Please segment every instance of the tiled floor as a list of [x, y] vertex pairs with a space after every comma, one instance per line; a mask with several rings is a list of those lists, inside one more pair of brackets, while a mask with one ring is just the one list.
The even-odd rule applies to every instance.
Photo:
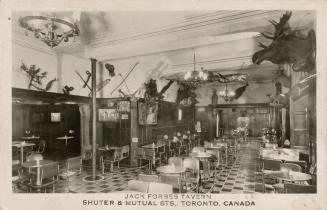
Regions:
[[[236, 160], [230, 161], [228, 165], [218, 170], [214, 182], [213, 179], [207, 180], [203, 180], [203, 186], [200, 190], [203, 194], [209, 191], [212, 193], [263, 193], [263, 180], [260, 167], [259, 152], [259, 143], [253, 140], [252, 141], [242, 142]], [[86, 167], [80, 175], [70, 178], [69, 183], [69, 190], [67, 187], [67, 180], [59, 180], [58, 184], [56, 184], [55, 192], [58, 193], [70, 192], [81, 193], [110, 193], [125, 190], [127, 187], [127, 182], [133, 179], [137, 179], [138, 173], [146, 173], [146, 167], [142, 168], [135, 168], [121, 167], [120, 169], [116, 168], [112, 173], [108, 172], [103, 176], [103, 180], [95, 182], [87, 182], [83, 181], [84, 176], [90, 175], [90, 168]], [[18, 192], [24, 192], [22, 188], [18, 188]]]

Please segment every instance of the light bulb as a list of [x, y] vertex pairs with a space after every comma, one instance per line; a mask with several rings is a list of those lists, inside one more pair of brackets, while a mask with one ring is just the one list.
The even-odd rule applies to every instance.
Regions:
[[184, 76], [184, 79], [187, 80], [191, 77], [191, 72], [187, 72]]

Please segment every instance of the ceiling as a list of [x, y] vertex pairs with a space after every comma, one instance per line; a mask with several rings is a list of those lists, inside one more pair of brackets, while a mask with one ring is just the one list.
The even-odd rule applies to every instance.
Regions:
[[[24, 43], [46, 53], [64, 53], [83, 58], [96, 58], [100, 61], [107, 62], [149, 56], [159, 55], [168, 60], [170, 65], [160, 76], [175, 77], [182, 76], [184, 72], [193, 69], [193, 53], [196, 53], [196, 69], [202, 68], [216, 72], [228, 73], [233, 71], [245, 72], [250, 75], [249, 79], [255, 81], [263, 81], [271, 78], [273, 70], [278, 67], [266, 62], [259, 67], [251, 63], [251, 55], [258, 50], [257, 41], [268, 42], [257, 33], [265, 30], [272, 32], [273, 28], [268, 20], [278, 20], [285, 11], [267, 10], [243, 11], [134, 11], [70, 12], [41, 13], [33, 12], [14, 12], [12, 17], [13, 23], [13, 38], [14, 42]], [[19, 27], [18, 18], [22, 16], [35, 14], [50, 15], [72, 21], [72, 17], [79, 18], [77, 24], [81, 32], [80, 37], [74, 42], [63, 43], [59, 47], [51, 49], [32, 36], [25, 36], [23, 29]], [[294, 11], [289, 24], [295, 29], [314, 28], [315, 13], [311, 11]]]

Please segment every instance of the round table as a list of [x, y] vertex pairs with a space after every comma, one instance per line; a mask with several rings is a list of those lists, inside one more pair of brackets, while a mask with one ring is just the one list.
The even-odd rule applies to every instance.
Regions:
[[32, 135], [33, 136], [25, 136], [21, 137], [21, 139], [26, 140], [36, 140], [40, 139], [40, 137]]
[[60, 140], [65, 140], [65, 144], [67, 147], [67, 141], [68, 139], [72, 139], [75, 137], [71, 136], [66, 136], [66, 135], [62, 137], [58, 137], [55, 139]]
[[276, 160], [285, 161], [296, 161], [300, 160], [296, 157], [288, 155], [282, 154], [268, 154], [262, 157], [264, 158]]
[[22, 164], [22, 167], [29, 168], [36, 168], [37, 172], [36, 173], [36, 185], [40, 185], [41, 184], [40, 175], [40, 168], [45, 165], [50, 164], [55, 162], [56, 161], [48, 160], [41, 160], [40, 160], [38, 165], [37, 162], [38, 161], [29, 161]]
[[21, 165], [24, 161], [24, 147], [34, 146], [35, 145], [34, 143], [20, 142], [13, 142], [12, 146], [18, 148], [20, 148], [21, 152]]
[[283, 171], [276, 171], [278, 172], [271, 173], [271, 175], [278, 179], [283, 181], [294, 182], [301, 182], [310, 180], [312, 178], [310, 174], [308, 174], [300, 172], [291, 171], [287, 172]]
[[167, 174], [180, 174], [185, 172], [186, 170], [187, 169], [181, 166], [167, 165], [163, 166], [161, 166], [156, 168], [157, 172]]
[[189, 154], [190, 157], [204, 159], [210, 158], [212, 155], [208, 153], [204, 152], [193, 152]]

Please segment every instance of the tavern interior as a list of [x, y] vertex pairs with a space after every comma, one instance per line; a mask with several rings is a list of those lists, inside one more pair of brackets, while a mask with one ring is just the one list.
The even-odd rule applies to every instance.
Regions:
[[[274, 63], [266, 59], [258, 65], [252, 55], [263, 49], [258, 43], [268, 46], [273, 40], [265, 37], [260, 32], [272, 35], [282, 23], [281, 18], [288, 11], [256, 11], [132, 11], [35, 13], [29, 12], [14, 12], [12, 19], [13, 28], [12, 95], [12, 190], [18, 193], [104, 193], [127, 192], [160, 193], [316, 193], [316, 68], [306, 64], [301, 70], [291, 68], [297, 65], [291, 62]], [[293, 31], [306, 35], [315, 30], [315, 13], [311, 11], [292, 11], [290, 18], [282, 28], [285, 37]], [[76, 25], [67, 25], [54, 21], [59, 26], [49, 33], [51, 20], [34, 18], [40, 16], [56, 18]], [[60, 32], [70, 30], [71, 34], [58, 44], [52, 40], [60, 39]], [[30, 31], [28, 26], [42, 29], [46, 34]]]

